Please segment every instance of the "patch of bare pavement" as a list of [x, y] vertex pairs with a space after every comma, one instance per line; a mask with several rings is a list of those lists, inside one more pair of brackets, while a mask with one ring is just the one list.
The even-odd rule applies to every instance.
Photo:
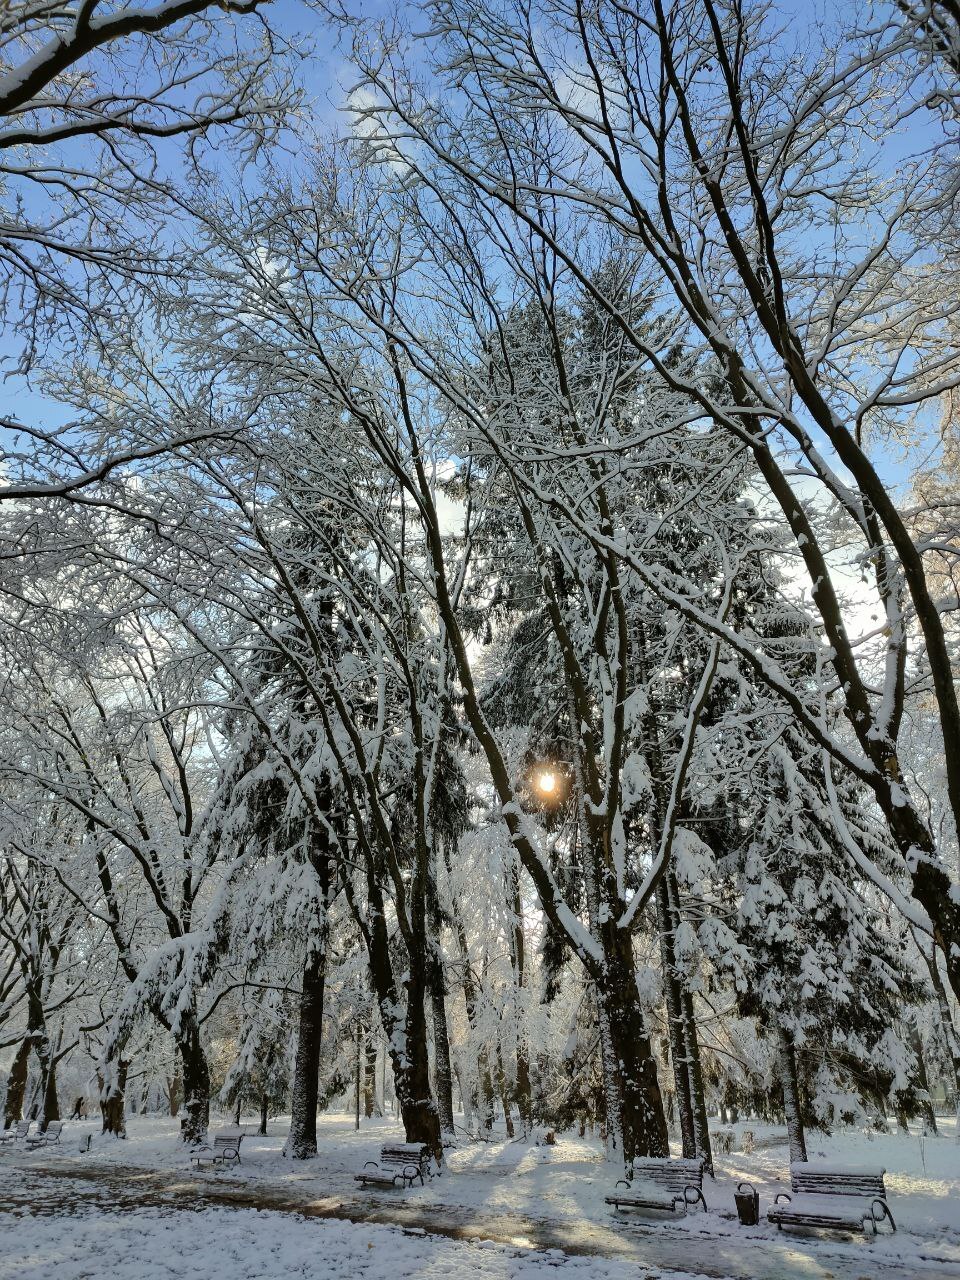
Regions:
[[730, 1238], [685, 1227], [679, 1232], [666, 1221], [646, 1222], [612, 1217], [605, 1225], [572, 1220], [534, 1219], [520, 1213], [487, 1213], [473, 1205], [443, 1204], [421, 1205], [401, 1197], [371, 1193], [355, 1196], [296, 1197], [282, 1188], [248, 1184], [225, 1173], [172, 1175], [168, 1170], [149, 1170], [138, 1166], [113, 1164], [108, 1168], [77, 1165], [33, 1163], [6, 1167], [21, 1174], [15, 1187], [4, 1185], [0, 1198], [0, 1210], [19, 1215], [75, 1212], [89, 1206], [110, 1212], [159, 1207], [191, 1212], [215, 1205], [295, 1213], [307, 1217], [346, 1219], [355, 1223], [369, 1222], [471, 1242], [488, 1241], [518, 1248], [558, 1249], [568, 1254], [632, 1260], [641, 1270], [648, 1267], [743, 1280], [926, 1280], [960, 1280], [960, 1267], [922, 1252], [915, 1253], [906, 1271], [904, 1260], [872, 1257], [868, 1238], [852, 1265], [849, 1253], [831, 1255], [827, 1241], [808, 1253], [786, 1236], [775, 1241], [745, 1229]]

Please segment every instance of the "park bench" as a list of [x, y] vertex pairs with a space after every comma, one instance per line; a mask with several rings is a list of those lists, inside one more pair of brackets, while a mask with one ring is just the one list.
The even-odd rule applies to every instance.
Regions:
[[26, 1135], [24, 1140], [27, 1147], [33, 1149], [60, 1144], [64, 1122], [60, 1120], [51, 1120], [45, 1130], [30, 1135]]
[[241, 1163], [240, 1147], [244, 1133], [221, 1131], [213, 1135], [212, 1144], [204, 1144], [192, 1153], [191, 1161], [199, 1170], [205, 1164], [225, 1166]]
[[431, 1152], [427, 1144], [411, 1143], [383, 1144], [379, 1162], [369, 1161], [365, 1164], [363, 1171], [355, 1175], [355, 1179], [364, 1186], [371, 1185], [390, 1187], [411, 1187], [417, 1178], [425, 1185], [425, 1175], [430, 1173]]
[[26, 1139], [33, 1122], [30, 1120], [23, 1120], [16, 1123], [16, 1125], [0, 1132], [0, 1143], [5, 1144], [20, 1141]]
[[768, 1219], [782, 1229], [784, 1225], [856, 1230], [866, 1232], [866, 1223], [871, 1222], [875, 1234], [884, 1218], [888, 1219], [892, 1229], [897, 1229], [886, 1199], [883, 1169], [825, 1164], [819, 1161], [815, 1163], [795, 1162], [790, 1165], [792, 1192], [779, 1192], [768, 1212]]
[[646, 1158], [634, 1160], [632, 1179], [617, 1181], [617, 1188], [625, 1188], [605, 1197], [605, 1202], [619, 1209], [623, 1207], [661, 1209], [674, 1211], [678, 1205], [685, 1208], [698, 1203], [707, 1209], [702, 1189], [704, 1165], [700, 1160], [681, 1160]]

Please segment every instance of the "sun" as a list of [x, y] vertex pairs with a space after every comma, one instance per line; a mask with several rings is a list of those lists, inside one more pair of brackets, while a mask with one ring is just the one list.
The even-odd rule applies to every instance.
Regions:
[[544, 770], [537, 774], [535, 785], [538, 791], [545, 796], [552, 797], [556, 794], [558, 787], [558, 781], [556, 773], [550, 770]]

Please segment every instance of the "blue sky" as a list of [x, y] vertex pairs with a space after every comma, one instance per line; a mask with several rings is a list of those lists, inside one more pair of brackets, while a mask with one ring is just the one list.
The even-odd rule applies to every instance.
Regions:
[[[270, 7], [273, 22], [283, 35], [307, 55], [297, 70], [313, 117], [322, 126], [326, 121], [337, 128], [344, 87], [350, 83], [351, 73], [317, 14], [296, 0], [274, 0]], [[19, 345], [8, 324], [0, 328], [0, 367], [4, 375], [0, 397], [0, 412], [7, 417], [49, 428], [63, 425], [71, 419], [70, 410], [44, 396], [39, 388], [37, 375], [28, 380], [14, 372]], [[359, 8], [365, 16], [389, 18], [399, 14], [415, 26], [422, 26], [422, 11], [418, 5], [398, 6], [365, 0]], [[924, 116], [916, 117], [908, 133], [889, 142], [890, 167], [893, 171], [903, 149], [924, 145]], [[788, 18], [808, 22], [814, 10], [805, 0], [781, 0], [778, 9]], [[878, 461], [890, 481], [900, 483], [906, 475], [903, 459], [892, 451]], [[173, 147], [168, 147], [163, 160], [174, 173], [178, 163]], [[296, 147], [297, 139], [291, 134], [288, 139], [292, 148]], [[818, 6], [821, 12], [829, 14], [828, 8]]]

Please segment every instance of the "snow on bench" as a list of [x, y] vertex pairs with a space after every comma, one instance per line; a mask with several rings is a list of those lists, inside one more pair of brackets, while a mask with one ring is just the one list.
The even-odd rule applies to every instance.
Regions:
[[679, 1160], [647, 1158], [634, 1160], [632, 1180], [619, 1180], [616, 1188], [625, 1187], [623, 1192], [617, 1190], [605, 1199], [605, 1203], [612, 1205], [617, 1209], [621, 1207], [664, 1209], [674, 1211], [678, 1205], [684, 1208], [699, 1203], [707, 1209], [702, 1190], [703, 1174], [703, 1162], [699, 1160]]
[[31, 1149], [46, 1146], [58, 1145], [60, 1143], [64, 1122], [60, 1120], [52, 1120], [44, 1130], [31, 1135], [27, 1134], [24, 1139], [26, 1146]]
[[[814, 1164], [796, 1161], [790, 1165], [792, 1193], [780, 1192], [768, 1212], [768, 1220], [782, 1226], [808, 1226], [865, 1231], [869, 1220], [875, 1234], [884, 1218], [888, 1219], [892, 1229], [896, 1230], [894, 1219], [886, 1200], [883, 1168], [867, 1168], [849, 1165], [830, 1165], [818, 1161]], [[787, 1203], [779, 1203], [782, 1196]]]
[[425, 1185], [424, 1173], [429, 1173], [431, 1154], [430, 1149], [426, 1144], [412, 1143], [383, 1144], [379, 1162], [367, 1161], [362, 1172], [355, 1174], [355, 1179], [364, 1186], [371, 1185], [390, 1187], [411, 1187], [417, 1177]]
[[32, 1124], [32, 1120], [23, 1120], [16, 1123], [15, 1127], [9, 1128], [0, 1132], [0, 1143], [7, 1143], [20, 1141], [25, 1139], [29, 1133]]
[[232, 1165], [240, 1163], [240, 1145], [244, 1136], [243, 1132], [221, 1131], [213, 1135], [213, 1145], [204, 1144], [191, 1155], [191, 1162], [199, 1169], [205, 1164], [224, 1166], [228, 1163]]

